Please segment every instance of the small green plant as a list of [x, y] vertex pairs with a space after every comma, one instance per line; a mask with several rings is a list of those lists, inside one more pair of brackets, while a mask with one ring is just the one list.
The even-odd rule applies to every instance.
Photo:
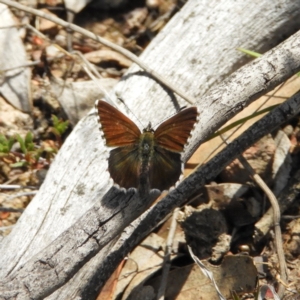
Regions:
[[[65, 133], [69, 125], [69, 121], [64, 121], [58, 118], [54, 115], [52, 115], [53, 128], [51, 126], [50, 131], [56, 136], [56, 141], [50, 140], [45, 140], [41, 141], [41, 145], [34, 141], [34, 137], [32, 133], [28, 132], [24, 138], [18, 134], [13, 137], [7, 138], [4, 135], [0, 134], [0, 159], [1, 159], [12, 167], [16, 168], [19, 167], [28, 167], [32, 169], [38, 169], [42, 168], [46, 165], [50, 164], [53, 158], [62, 144], [61, 136]], [[19, 143], [21, 152], [11, 151], [13, 144], [17, 142]]]
[[0, 134], [0, 156], [2, 156], [8, 154], [10, 152], [13, 145], [15, 141], [16, 140], [12, 137], [11, 136], [8, 140], [4, 135]]
[[11, 167], [22, 167], [29, 166], [33, 168], [36, 166], [42, 153], [35, 145], [34, 141], [33, 140], [33, 136], [31, 132], [28, 132], [25, 137], [26, 138], [22, 138], [18, 133], [15, 137], [15, 140], [19, 143], [21, 151], [22, 151], [23, 155], [20, 156], [18, 153], [14, 153], [16, 158], [19, 157], [15, 162], [11, 164]]
[[25, 137], [24, 139], [18, 134], [17, 133], [16, 138], [20, 145], [21, 151], [24, 153], [22, 154], [26, 154], [31, 151], [34, 151], [35, 146], [33, 142], [33, 136], [31, 132], [28, 132]]
[[241, 300], [241, 299], [235, 291], [231, 291], [231, 295], [233, 300]]
[[64, 121], [60, 119], [58, 119], [58, 117], [54, 115], [52, 115], [51, 120], [52, 118], [53, 126], [51, 130], [55, 135], [56, 137], [60, 137], [64, 134], [67, 129], [69, 125], [69, 121], [68, 120]]

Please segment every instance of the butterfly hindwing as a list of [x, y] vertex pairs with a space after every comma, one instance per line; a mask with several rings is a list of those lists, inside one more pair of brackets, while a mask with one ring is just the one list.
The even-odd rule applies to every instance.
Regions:
[[140, 163], [138, 149], [135, 145], [133, 146], [129, 146], [119, 147], [110, 151], [110, 155], [108, 161], [108, 165], [109, 163], [108, 169], [112, 178], [116, 184], [127, 189], [132, 187], [136, 188], [139, 184], [139, 177]]
[[158, 145], [169, 150], [176, 152], [182, 152], [185, 145], [190, 135], [191, 130], [192, 130], [195, 123], [198, 115], [196, 107], [191, 107], [181, 111], [158, 126], [154, 133], [155, 140]]
[[138, 127], [126, 116], [114, 107], [101, 99], [96, 102], [96, 108], [98, 112], [99, 116], [99, 122], [101, 125], [106, 141], [107, 146], [112, 147], [122, 146], [129, 145], [136, 143], [139, 138], [141, 133]]
[[182, 168], [181, 155], [180, 153], [173, 152], [158, 146], [155, 146], [153, 155], [150, 161], [149, 174], [150, 189], [158, 189], [162, 191], [168, 189], [175, 184], [178, 180], [182, 172]]

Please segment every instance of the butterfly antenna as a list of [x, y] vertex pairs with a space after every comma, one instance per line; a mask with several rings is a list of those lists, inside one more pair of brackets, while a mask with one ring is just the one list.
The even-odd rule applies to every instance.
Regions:
[[126, 108], [127, 109], [130, 111], [135, 118], [140, 124], [143, 129], [144, 127], [144, 126], [141, 121], [137, 117], [134, 113], [128, 106], [124, 101], [122, 98], [118, 97], [116, 98], [121, 101], [124, 105]]

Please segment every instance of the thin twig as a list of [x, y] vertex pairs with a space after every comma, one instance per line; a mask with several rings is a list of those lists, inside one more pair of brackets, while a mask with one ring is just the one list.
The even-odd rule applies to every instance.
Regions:
[[171, 255], [173, 242], [176, 229], [177, 221], [177, 217], [179, 212], [179, 208], [176, 208], [173, 213], [172, 218], [170, 229], [168, 235], [165, 251], [163, 266], [161, 279], [161, 283], [158, 291], [157, 298], [159, 300], [164, 300], [166, 296], [164, 296], [167, 284], [167, 279], [171, 264]]
[[97, 35], [74, 24], [69, 23], [63, 20], [43, 12], [21, 4], [15, 1], [7, 0], [0, 0], [0, 3], [2, 3], [15, 8], [48, 20], [61, 26], [65, 28], [67, 31], [70, 30], [74, 32], [77, 32], [114, 50], [120, 53], [138, 65], [144, 70], [150, 74], [158, 81], [169, 89], [173, 91], [178, 95], [191, 104], [193, 104], [197, 101], [194, 98], [187, 95], [160, 75], [155, 71], [148, 66], [134, 54], [120, 46], [117, 45]]
[[[275, 241], [278, 258], [279, 262], [280, 272], [281, 279], [285, 282], [288, 280], [287, 275], [287, 268], [283, 248], [282, 237], [280, 225], [280, 210], [277, 199], [273, 193], [270, 189], [258, 174], [256, 174], [248, 162], [243, 156], [239, 156], [239, 159], [243, 165], [248, 171], [251, 176], [258, 186], [264, 191], [268, 198], [272, 207], [274, 216], [274, 223]], [[282, 299], [285, 289], [284, 285], [280, 284], [278, 294]]]
[[20, 193], [8, 196], [5, 200], [6, 201], [10, 201], [14, 199], [19, 197], [30, 196], [34, 196], [36, 195], [38, 191], [36, 189], [35, 191], [25, 192]]
[[38, 60], [36, 61], [28, 62], [28, 63], [21, 65], [12, 67], [5, 69], [1, 69], [1, 73], [7, 72], [13, 70], [21, 68], [30, 67], [37, 65], [40, 63], [40, 60]]
[[98, 80], [103, 78], [99, 73], [93, 64], [91, 64], [81, 52], [77, 51], [73, 51], [72, 53], [78, 56], [84, 64], [82, 66], [85, 71], [90, 78], [92, 80], [93, 80], [99, 89], [105, 96], [106, 99], [110, 99], [110, 97], [108, 92], [101, 84], [100, 85]]
[[280, 217], [282, 218], [281, 219], [287, 220], [291, 220], [298, 219], [300, 218], [300, 215], [294, 215], [296, 216], [290, 215], [284, 215]]
[[[280, 210], [277, 199], [273, 193], [258, 174], [256, 173], [246, 159], [240, 154], [237, 158], [253, 179], [256, 183], [264, 192], [267, 196], [269, 200], [273, 210], [273, 220], [275, 235], [275, 241], [278, 258], [281, 278], [284, 282], [287, 282], [287, 268], [284, 254], [283, 250], [282, 237], [280, 225]], [[284, 293], [285, 289], [284, 285], [280, 284], [278, 293], [281, 298]], [[221, 135], [222, 140], [228, 145], [227, 140]]]
[[52, 42], [50, 38], [49, 38], [41, 32], [31, 25], [30, 24], [26, 24], [26, 28], [27, 28], [33, 32], [38, 36], [48, 42], [48, 43], [53, 45], [66, 55], [69, 56], [73, 56], [70, 53], [57, 44]]
[[199, 267], [204, 275], [211, 281], [217, 293], [220, 300], [226, 300], [226, 299], [222, 294], [214, 278], [214, 276], [213, 272], [208, 269], [197, 256], [193, 253], [192, 249], [188, 244], [188, 249], [191, 256], [194, 261]]
[[0, 227], [0, 231], [3, 231], [12, 229], [15, 225], [8, 225], [10, 226], [6, 226]]
[[[293, 174], [285, 188], [281, 192], [277, 199], [280, 207], [281, 214], [298, 198], [300, 193], [300, 170], [299, 170]], [[254, 237], [256, 242], [259, 242], [269, 231], [273, 223], [273, 213], [272, 208], [269, 208], [267, 212], [261, 217], [259, 221], [256, 222], [255, 227], [255, 232]]]
[[0, 187], [0, 189], [7, 190], [22, 189], [24, 188], [29, 189], [35, 189], [38, 187], [32, 186], [27, 186], [17, 185], [1, 184]]
[[20, 213], [24, 212], [24, 209], [20, 209], [22, 208], [18, 209], [9, 207], [0, 207], [0, 212], [15, 212]]

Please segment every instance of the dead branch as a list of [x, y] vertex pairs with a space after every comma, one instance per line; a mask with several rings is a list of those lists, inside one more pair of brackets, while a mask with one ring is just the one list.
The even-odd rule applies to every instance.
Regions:
[[[102, 141], [93, 115], [89, 115], [78, 124], [57, 156], [41, 189], [25, 211], [11, 234], [1, 242], [0, 274], [2, 278], [0, 297], [19, 294], [15, 299], [42, 298], [53, 293], [48, 299], [70, 299], [76, 294], [85, 294], [87, 286], [95, 292], [100, 287], [124, 254], [128, 252], [168, 214], [202, 186], [206, 180], [212, 179], [226, 164], [258, 139], [292, 115], [294, 106], [288, 106], [257, 129], [250, 128], [250, 137], [243, 137], [229, 145], [222, 157], [219, 155], [191, 176], [140, 219], [140, 225], [130, 225], [117, 243], [113, 241], [149, 204], [154, 199], [138, 199], [132, 192], [124, 193], [111, 189], [112, 183], [107, 172], [107, 150]], [[281, 28], [281, 33], [289, 36], [298, 25], [299, 19], [290, 17], [299, 14], [300, 4], [294, 1], [287, 1], [285, 6], [278, 6], [275, 12], [269, 2], [251, 3], [244, 9], [243, 2], [223, 1], [216, 12], [213, 4], [208, 8], [190, 1], [169, 23], [142, 55], [141, 59], [195, 97], [199, 98], [197, 106], [201, 112], [201, 117], [191, 141], [183, 157], [185, 161], [197, 146], [230, 118], [254, 100], [291, 76], [299, 70], [300, 61], [299, 32], [265, 55], [227, 77], [235, 69], [247, 61], [244, 56], [235, 52], [234, 48], [241, 45], [261, 51], [272, 46]], [[169, 115], [184, 102], [162, 86], [158, 84], [146, 73], [133, 66], [117, 87], [129, 107], [134, 108], [135, 113], [146, 125], [149, 120], [158, 122]], [[267, 31], [256, 32], [254, 38], [251, 30], [258, 24]], [[94, 269], [88, 274], [87, 267], [92, 264]], [[199, 97], [214, 85], [204, 98]], [[225, 27], [227, 19], [231, 19], [230, 26]], [[211, 17], [211, 24], [207, 24], [207, 16]], [[207, 34], [207, 28], [216, 28]], [[232, 30], [233, 23], [239, 30]], [[226, 81], [218, 84], [226, 76]], [[94, 299], [92, 295], [84, 299]], [[91, 288], [90, 282], [96, 283]], [[114, 242], [114, 247], [109, 249]]]

